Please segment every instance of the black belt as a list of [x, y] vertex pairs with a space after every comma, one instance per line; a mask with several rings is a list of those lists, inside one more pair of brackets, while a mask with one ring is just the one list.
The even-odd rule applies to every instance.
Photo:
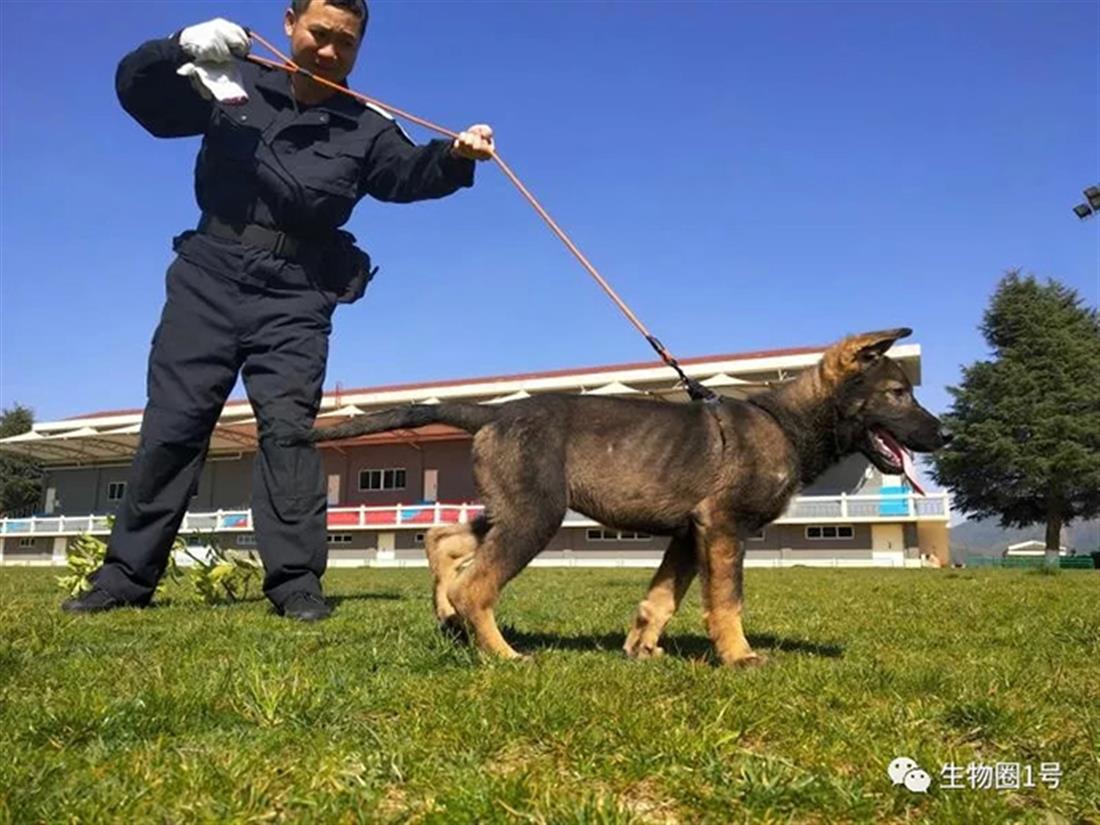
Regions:
[[293, 260], [299, 260], [311, 253], [316, 254], [323, 250], [324, 245], [316, 241], [312, 242], [275, 230], [255, 224], [231, 224], [211, 215], [204, 214], [198, 225], [198, 232], [222, 239], [235, 241], [251, 246], [268, 250], [278, 257]]

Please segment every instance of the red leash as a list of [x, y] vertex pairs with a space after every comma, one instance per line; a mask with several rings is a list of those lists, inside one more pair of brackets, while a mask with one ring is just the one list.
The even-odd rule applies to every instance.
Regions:
[[[713, 391], [685, 375], [677, 361], [656, 337], [652, 335], [642, 323], [523, 184], [494, 149], [492, 158], [502, 171], [550, 228], [634, 326], [646, 339], [665, 363], [675, 371], [691, 397], [695, 400], [717, 401], [718, 397]], [[250, 30], [250, 36], [280, 58], [282, 63], [249, 54], [247, 59], [260, 65], [306, 76], [315, 82], [352, 97], [364, 103], [370, 104], [430, 130], [456, 140], [459, 134], [432, 122], [367, 96], [301, 68], [269, 42], [255, 32]]]

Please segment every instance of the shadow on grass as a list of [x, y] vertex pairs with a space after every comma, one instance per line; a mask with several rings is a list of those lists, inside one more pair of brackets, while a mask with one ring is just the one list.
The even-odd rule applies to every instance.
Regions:
[[[268, 602], [267, 597], [260, 593], [251, 593], [245, 596], [236, 598], [232, 601], [206, 605], [192, 599], [167, 597], [141, 609], [146, 610], [167, 607], [200, 607], [204, 606], [216, 609], [230, 608], [236, 605], [245, 605]], [[406, 598], [402, 594], [390, 591], [373, 592], [339, 595], [326, 595], [325, 599], [333, 608], [337, 608], [344, 602], [369, 601], [398, 601]]]
[[391, 591], [383, 591], [381, 592], [374, 592], [358, 593], [343, 595], [332, 595], [326, 596], [327, 601], [334, 608], [338, 607], [345, 602], [366, 601], [398, 601], [408, 598], [400, 593]]
[[[621, 651], [625, 640], [625, 634], [615, 633], [568, 636], [545, 633], [530, 633], [506, 627], [501, 629], [508, 640], [522, 652], [543, 649], [554, 649], [580, 651]], [[780, 637], [773, 634], [747, 634], [751, 646], [756, 649], [789, 652], [831, 658], [843, 657], [844, 647], [838, 644], [814, 642], [809, 640]], [[674, 634], [663, 638], [662, 645], [668, 655], [680, 658], [715, 660], [713, 646], [709, 638], [698, 634]]]

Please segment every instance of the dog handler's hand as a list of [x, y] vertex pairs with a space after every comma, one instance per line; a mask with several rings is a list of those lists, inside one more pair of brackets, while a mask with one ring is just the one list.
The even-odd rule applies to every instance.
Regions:
[[468, 159], [479, 160], [488, 160], [492, 158], [495, 149], [493, 141], [493, 132], [490, 126], [483, 124], [478, 124], [472, 126], [460, 133], [453, 142], [450, 150], [452, 155]]
[[214, 19], [183, 29], [179, 37], [179, 42], [184, 51], [198, 63], [227, 62], [231, 60], [233, 55], [243, 56], [249, 51], [250, 43], [249, 35], [241, 26], [221, 18]]

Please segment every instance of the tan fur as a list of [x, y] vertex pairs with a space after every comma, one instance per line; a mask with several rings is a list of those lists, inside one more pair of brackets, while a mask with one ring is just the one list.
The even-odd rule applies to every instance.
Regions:
[[666, 626], [677, 610], [696, 573], [696, 563], [693, 537], [674, 537], [667, 548], [661, 563], [652, 580], [647, 595], [639, 605], [623, 649], [629, 657], [643, 659], [661, 657], [665, 652], [659, 645], [660, 638]]
[[825, 353], [820, 366], [820, 372], [827, 385], [835, 386], [861, 371], [865, 365], [863, 360], [869, 352], [879, 350], [880, 354], [886, 351], [900, 335], [900, 330], [896, 329], [865, 333], [849, 336], [837, 344], [830, 347]]
[[433, 591], [433, 606], [437, 620], [441, 625], [456, 624], [456, 611], [447, 596], [447, 591], [462, 568], [471, 561], [478, 545], [477, 537], [472, 533], [468, 524], [457, 524], [444, 527], [433, 528], [428, 531], [425, 542], [425, 550], [434, 582]]

